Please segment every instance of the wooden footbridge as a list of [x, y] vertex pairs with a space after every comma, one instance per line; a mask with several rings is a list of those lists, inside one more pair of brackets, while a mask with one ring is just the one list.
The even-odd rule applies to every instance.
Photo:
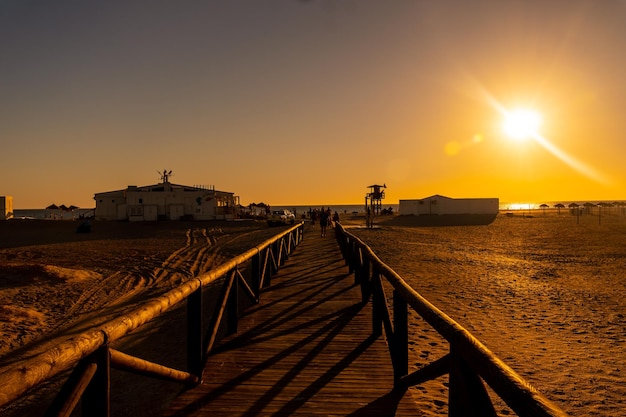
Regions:
[[393, 371], [385, 339], [372, 336], [372, 303], [362, 304], [360, 291], [343, 260], [336, 241], [330, 234], [322, 238], [313, 228], [262, 294], [262, 302], [249, 310], [239, 321], [239, 332], [223, 341], [209, 358], [202, 376], [202, 383], [179, 396], [165, 416], [307, 416], [322, 415], [351, 416], [420, 415], [410, 393], [404, 390], [394, 391]]
[[[522, 416], [565, 416], [564, 412], [528, 384], [464, 329], [410, 288], [361, 241], [337, 224], [335, 237], [322, 237], [313, 229], [300, 224], [280, 233], [275, 237], [209, 272], [186, 283], [95, 330], [77, 336], [44, 353], [0, 372], [0, 410], [45, 383], [55, 379], [65, 381], [45, 411], [45, 416], [70, 416], [79, 403], [85, 416], [127, 415], [122, 411], [113, 412], [111, 391], [132, 390], [132, 386], [116, 386], [111, 370], [175, 382], [180, 394], [167, 404], [159, 404], [158, 413], [168, 417], [199, 416], [409, 416], [423, 416], [407, 387], [447, 375], [449, 379], [448, 416], [497, 416], [489, 395], [498, 395], [510, 408], [510, 412]], [[138, 353], [122, 353], [117, 344], [136, 330], [178, 306], [184, 316], [186, 356], [183, 368], [147, 360]], [[410, 372], [408, 352], [408, 308], [414, 310], [450, 343], [450, 353], [420, 369]]]

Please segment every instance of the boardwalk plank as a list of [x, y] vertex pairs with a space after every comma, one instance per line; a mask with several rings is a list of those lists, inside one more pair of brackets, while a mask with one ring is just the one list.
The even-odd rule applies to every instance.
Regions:
[[238, 334], [223, 340], [206, 364], [201, 384], [185, 392], [176, 399], [164, 416], [296, 416], [300, 415], [349, 416], [421, 416], [409, 392], [394, 392], [391, 362], [384, 338], [371, 338], [371, 307], [360, 303], [360, 294], [341, 257], [337, 244], [330, 235], [323, 238], [310, 229], [304, 240], [272, 280], [272, 286], [263, 293], [261, 303], [249, 310], [241, 320]]

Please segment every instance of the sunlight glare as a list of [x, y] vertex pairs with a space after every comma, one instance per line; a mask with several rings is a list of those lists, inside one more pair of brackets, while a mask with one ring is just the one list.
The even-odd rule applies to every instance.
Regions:
[[542, 119], [538, 112], [531, 110], [524, 110], [520, 109], [507, 113], [503, 122], [503, 128], [505, 132], [510, 138], [518, 140], [526, 139], [534, 137], [538, 135], [538, 130], [541, 124]]
[[[590, 166], [563, 151], [540, 134], [538, 130], [542, 120], [540, 114], [536, 113], [532, 116], [533, 111], [530, 111], [530, 121], [536, 124], [534, 128], [526, 128], [522, 129], [527, 137], [533, 140], [540, 145], [558, 159], [584, 176], [598, 183], [608, 185], [613, 182], [609, 177]], [[509, 119], [510, 116], [518, 113], [509, 111], [491, 94], [479, 83], [480, 90], [484, 96], [486, 101], [504, 117], [505, 121], [503, 127], [507, 124], [507, 120], [515, 121], [518, 116]], [[529, 114], [520, 110], [521, 120], [528, 118]], [[518, 121], [512, 124], [507, 130], [518, 131], [512, 127], [518, 125]], [[526, 122], [520, 124], [526, 127]]]

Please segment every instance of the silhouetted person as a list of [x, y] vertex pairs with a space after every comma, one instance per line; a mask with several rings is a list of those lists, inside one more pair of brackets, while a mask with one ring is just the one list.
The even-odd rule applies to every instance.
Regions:
[[321, 232], [321, 237], [325, 236], [329, 218], [328, 211], [322, 209], [320, 212], [320, 217], [319, 217]]

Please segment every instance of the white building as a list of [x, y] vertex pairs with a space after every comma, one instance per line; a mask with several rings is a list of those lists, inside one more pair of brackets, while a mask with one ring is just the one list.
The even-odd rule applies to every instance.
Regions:
[[435, 195], [423, 199], [407, 200], [399, 200], [399, 215], [478, 215], [496, 215], [499, 211], [499, 198], [465, 198], [459, 199], [451, 198], [439, 195]]
[[13, 198], [10, 196], [0, 196], [0, 220], [4, 220], [11, 219], [13, 216]]
[[236, 214], [236, 208], [239, 204], [239, 197], [229, 192], [218, 191], [213, 188], [172, 184], [165, 178], [164, 182], [154, 185], [140, 187], [131, 185], [121, 190], [97, 193], [93, 196], [96, 202], [95, 215], [95, 220], [117, 220], [140, 221], [173, 220], [201, 220], [234, 219]]

